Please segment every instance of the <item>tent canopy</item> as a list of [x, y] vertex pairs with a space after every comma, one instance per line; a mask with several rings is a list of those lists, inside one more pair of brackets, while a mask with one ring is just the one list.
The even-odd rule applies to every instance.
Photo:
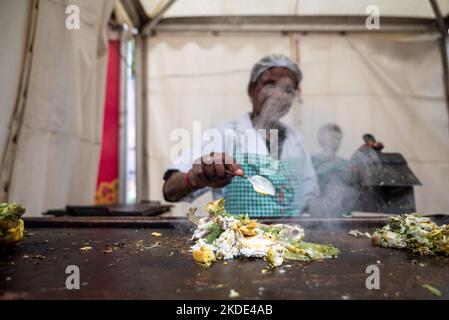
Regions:
[[370, 6], [377, 6], [381, 21], [380, 31], [395, 32], [428, 32], [437, 31], [447, 33], [447, 25], [449, 25], [449, 1], [443, 0], [357, 0], [328, 0], [324, 1], [308, 0], [281, 0], [277, 1], [263, 0], [160, 0], [120, 0], [118, 6], [123, 7], [127, 17], [119, 20], [128, 24], [131, 20], [133, 26], [141, 31], [144, 36], [151, 35], [155, 31], [159, 32], [222, 31], [237, 31], [241, 32], [252, 31], [271, 32], [324, 31], [368, 31], [365, 26], [365, 20], [371, 12]]
[[[218, 16], [238, 15], [338, 15], [348, 16], [350, 15], [366, 15], [366, 7], [370, 5], [375, 5], [379, 7], [381, 16], [411, 17], [418, 18], [434, 18], [435, 16], [429, 2], [421, 0], [362, 0], [358, 1], [348, 0], [330, 0], [326, 1], [306, 0], [281, 0], [277, 1], [267, 0], [216, 0], [212, 1], [206, 0], [178, 0], [165, 12], [164, 17]], [[141, 3], [146, 13], [150, 18], [154, 18], [170, 0], [140, 0]], [[444, 0], [436, 0], [444, 17], [449, 13], [449, 2]]]
[[[313, 0], [281, 0], [277, 1], [267, 0], [216, 0], [212, 1], [208, 0], [176, 0], [164, 14], [164, 18], [183, 17], [214, 16], [245, 15], [257, 16], [274, 15], [297, 15], [301, 16], [312, 15], [331, 15], [335, 16], [366, 15], [366, 8], [370, 5], [374, 5], [379, 7], [381, 16], [392, 17], [430, 18], [436, 18], [429, 1], [417, 0], [362, 0], [358, 1], [348, 0], [319, 1]], [[146, 14], [151, 18], [156, 17], [170, 0], [139, 0]], [[436, 0], [444, 17], [449, 14], [449, 1], [441, 0]]]

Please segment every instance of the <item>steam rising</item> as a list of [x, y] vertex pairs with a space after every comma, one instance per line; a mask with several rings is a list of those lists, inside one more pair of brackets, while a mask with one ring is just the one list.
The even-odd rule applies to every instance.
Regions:
[[260, 101], [264, 101], [261, 111], [256, 115], [253, 120], [253, 124], [256, 129], [277, 129], [280, 125], [279, 120], [288, 113], [292, 105], [295, 96], [294, 93], [290, 93], [285, 91], [284, 89], [277, 86], [273, 87], [265, 86], [261, 91], [259, 95]]

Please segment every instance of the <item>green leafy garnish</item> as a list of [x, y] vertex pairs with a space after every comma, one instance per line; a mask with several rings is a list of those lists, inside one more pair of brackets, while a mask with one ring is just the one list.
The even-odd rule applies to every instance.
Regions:
[[442, 292], [438, 289], [428, 284], [423, 284], [422, 287], [428, 290], [431, 294], [435, 296], [440, 297], [442, 296]]
[[26, 209], [18, 204], [16, 203], [10, 203], [12, 204], [4, 203], [0, 203], [0, 220], [6, 219], [17, 220], [25, 213]]
[[220, 236], [223, 231], [220, 226], [216, 223], [213, 223], [210, 227], [209, 231], [210, 231], [208, 235], [207, 235], [205, 239], [207, 243], [211, 244]]
[[340, 250], [332, 245], [324, 244], [318, 244], [304, 241], [300, 241], [290, 245], [295, 249], [288, 250], [285, 255], [285, 259], [296, 260], [317, 260], [336, 257], [340, 254]]
[[391, 217], [389, 223], [382, 228], [375, 231], [372, 238], [375, 245], [383, 247], [400, 249], [407, 248], [415, 253], [422, 255], [429, 255], [442, 254], [449, 255], [449, 225], [443, 225], [439, 226], [426, 217], [423, 217], [417, 214], [404, 214], [397, 216]]

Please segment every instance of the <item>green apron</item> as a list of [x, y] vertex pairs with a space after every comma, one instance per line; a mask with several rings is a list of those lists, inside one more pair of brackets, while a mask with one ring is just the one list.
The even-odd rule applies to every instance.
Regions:
[[261, 195], [254, 190], [248, 179], [240, 177], [234, 177], [231, 183], [225, 187], [225, 205], [226, 211], [232, 214], [247, 214], [252, 217], [281, 216], [299, 215], [303, 207], [302, 190], [302, 176], [304, 165], [303, 159], [299, 158], [293, 158], [282, 160], [274, 160], [268, 155], [255, 154], [244, 152], [239, 138], [242, 134], [235, 128], [237, 140], [234, 144], [234, 157], [238, 164], [240, 164], [246, 176], [257, 175], [261, 175], [267, 178], [274, 185], [276, 192], [275, 196]]

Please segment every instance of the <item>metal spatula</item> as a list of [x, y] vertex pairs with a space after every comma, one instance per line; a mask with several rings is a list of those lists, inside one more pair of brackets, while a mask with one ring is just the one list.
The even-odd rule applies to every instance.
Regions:
[[[245, 176], [240, 176], [240, 177], [248, 179], [252, 185], [254, 190], [260, 194], [274, 196], [275, 194], [275, 189], [273, 185], [269, 180], [264, 177], [259, 175], [247, 176], [243, 175]], [[235, 174], [228, 170], [225, 170], [226, 173], [230, 174], [235, 176]]]

